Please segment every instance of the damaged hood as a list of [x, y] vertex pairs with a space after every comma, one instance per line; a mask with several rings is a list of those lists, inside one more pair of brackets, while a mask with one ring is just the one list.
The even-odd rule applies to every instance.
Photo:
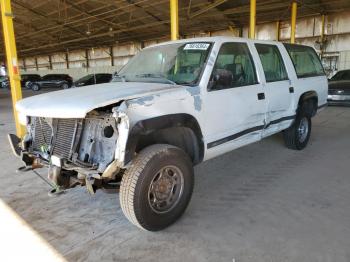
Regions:
[[21, 115], [55, 118], [84, 118], [88, 112], [94, 109], [116, 103], [122, 100], [131, 99], [151, 95], [179, 87], [169, 84], [150, 83], [126, 82], [112, 82], [110, 83], [87, 86], [88, 87], [75, 88], [47, 93], [30, 97], [22, 100], [15, 105], [17, 110]]

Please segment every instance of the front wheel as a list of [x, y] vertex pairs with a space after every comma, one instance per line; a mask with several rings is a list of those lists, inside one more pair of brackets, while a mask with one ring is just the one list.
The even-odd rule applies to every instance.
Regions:
[[122, 179], [120, 190], [120, 201], [123, 212], [130, 222], [139, 227], [146, 230], [153, 231], [161, 230], [174, 223], [184, 212], [190, 200], [192, 194], [194, 183], [193, 167], [189, 156], [181, 149], [170, 145], [160, 144], [156, 144], [148, 147], [142, 150], [136, 157], [132, 166], [127, 170]]
[[283, 135], [285, 143], [288, 148], [296, 150], [300, 150], [304, 149], [307, 145], [310, 137], [311, 131], [311, 117], [307, 114], [303, 112], [300, 112], [296, 117], [295, 121], [292, 126], [288, 128], [289, 129], [283, 131]]
[[33, 91], [39, 91], [40, 90], [40, 86], [37, 84], [33, 84], [31, 88], [32, 88]]

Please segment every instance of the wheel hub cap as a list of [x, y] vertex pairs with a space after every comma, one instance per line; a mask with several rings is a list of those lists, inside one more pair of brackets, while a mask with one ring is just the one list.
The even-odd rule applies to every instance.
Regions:
[[309, 129], [309, 125], [308, 121], [306, 117], [305, 117], [301, 119], [298, 129], [298, 137], [300, 142], [303, 143], [306, 139], [308, 135]]
[[178, 202], [182, 195], [184, 182], [183, 175], [179, 168], [172, 166], [166, 166], [156, 173], [150, 185], [148, 193], [148, 199], [150, 206], [154, 212], [159, 213], [165, 213], [170, 211]]

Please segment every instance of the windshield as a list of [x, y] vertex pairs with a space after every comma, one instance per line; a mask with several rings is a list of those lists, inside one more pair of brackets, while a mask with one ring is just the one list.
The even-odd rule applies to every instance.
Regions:
[[84, 82], [89, 80], [95, 75], [92, 74], [88, 74], [90, 75], [87, 75], [83, 77], [76, 81], [79, 82]]
[[211, 43], [197, 42], [193, 43], [181, 43], [164, 45], [145, 49], [132, 58], [128, 64], [117, 74], [113, 77], [113, 82], [127, 81], [134, 82], [151, 82], [166, 83], [188, 85], [194, 85], [198, 83], [212, 45]]

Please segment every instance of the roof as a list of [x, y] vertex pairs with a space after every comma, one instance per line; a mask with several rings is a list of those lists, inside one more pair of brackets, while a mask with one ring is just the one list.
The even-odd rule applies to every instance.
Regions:
[[[29, 56], [85, 48], [113, 45], [117, 43], [125, 43], [133, 41], [141, 41], [169, 37], [170, 29], [169, 0], [44, 0], [11, 0], [13, 9], [17, 48], [20, 56]], [[207, 32], [235, 27], [241, 27], [249, 24], [249, 0], [180, 0], [179, 5], [180, 35], [188, 35], [200, 32]], [[350, 0], [298, 0], [299, 5], [297, 18], [320, 14], [350, 10]], [[257, 5], [257, 23], [262, 23], [280, 20], [290, 20], [290, 0], [258, 0]], [[0, 42], [3, 42], [1, 32], [0, 34]]]

